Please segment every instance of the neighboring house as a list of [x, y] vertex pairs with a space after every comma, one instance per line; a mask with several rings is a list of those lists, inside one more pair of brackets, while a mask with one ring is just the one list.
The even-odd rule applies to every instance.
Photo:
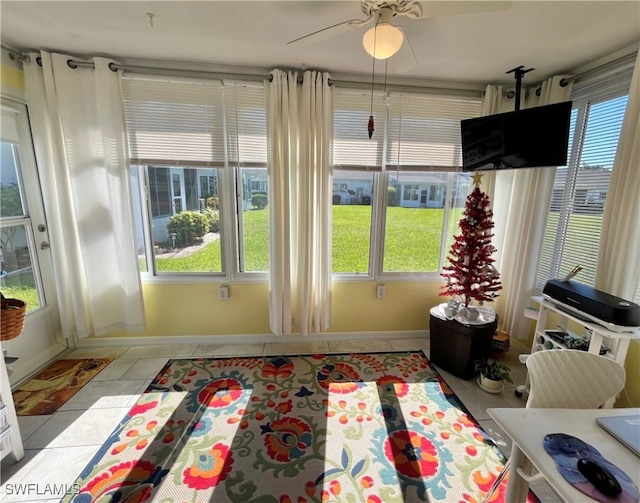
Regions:
[[[420, 172], [405, 172], [395, 173], [391, 172], [389, 186], [396, 190], [397, 198], [396, 205], [409, 208], [443, 208], [445, 203], [446, 187], [447, 183], [445, 179], [438, 175]], [[336, 171], [334, 175], [333, 192], [333, 204], [370, 204], [373, 190], [373, 183], [371, 173], [355, 171]], [[464, 193], [458, 193], [454, 186], [453, 207], [463, 206], [466, 198], [466, 186]]]
[[[575, 191], [573, 195], [574, 201], [574, 210], [578, 213], [602, 213], [607, 195], [607, 191], [611, 174], [611, 169], [599, 166], [592, 167], [583, 167], [579, 170], [576, 178]], [[562, 207], [562, 203], [565, 192], [562, 190], [554, 190], [552, 196], [550, 207], [552, 211], [556, 211]], [[567, 175], [567, 168], [560, 168], [556, 170], [555, 184], [556, 188], [563, 185], [561, 183]], [[567, 197], [571, 197], [568, 193]]]

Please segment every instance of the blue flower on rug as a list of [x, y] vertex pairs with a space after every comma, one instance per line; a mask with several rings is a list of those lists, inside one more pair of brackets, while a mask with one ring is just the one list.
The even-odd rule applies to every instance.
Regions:
[[211, 419], [207, 417], [203, 416], [196, 422], [191, 424], [186, 433], [192, 437], [196, 437], [203, 436], [210, 432], [212, 429], [213, 424]]

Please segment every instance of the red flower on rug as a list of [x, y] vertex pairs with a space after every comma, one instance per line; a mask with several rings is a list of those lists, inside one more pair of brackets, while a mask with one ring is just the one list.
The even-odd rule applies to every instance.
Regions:
[[305, 422], [299, 419], [286, 417], [272, 422], [268, 425], [262, 427], [262, 433], [265, 434], [264, 443], [267, 449], [267, 453], [272, 459], [282, 462], [287, 462], [302, 457], [307, 449], [311, 447], [312, 443], [312, 435], [310, 426]]
[[396, 469], [405, 476], [416, 478], [431, 476], [437, 473], [438, 463], [437, 450], [430, 440], [416, 432], [404, 430], [400, 430], [393, 433], [385, 440], [384, 449], [385, 454], [388, 460], [394, 464]]
[[128, 414], [130, 416], [139, 415], [143, 414], [149, 410], [154, 408], [159, 402], [155, 399], [149, 399], [149, 401], [145, 401], [145, 395], [142, 395], [138, 401], [131, 409]]
[[346, 394], [357, 390], [361, 381], [360, 377], [356, 370], [351, 366], [343, 363], [337, 362], [338, 363], [325, 365], [317, 374], [317, 378], [318, 384], [324, 389], [336, 393], [341, 393]]
[[[489, 491], [493, 485], [498, 475], [497, 473], [490, 473], [484, 476], [481, 471], [477, 470], [472, 473], [472, 477], [478, 488], [485, 493]], [[491, 496], [488, 503], [496, 503], [504, 501], [506, 490], [506, 483], [508, 479], [508, 473]], [[472, 497], [464, 493], [463, 497], [467, 498], [467, 500], [471, 502], [476, 500], [470, 499]], [[527, 498], [528, 502], [529, 498]]]
[[265, 378], [276, 377], [280, 377], [285, 378], [290, 377], [293, 373], [294, 367], [293, 363], [288, 359], [283, 357], [279, 357], [265, 363], [261, 371], [261, 376]]
[[90, 493], [90, 501], [96, 501], [102, 496], [116, 492], [129, 487], [139, 485], [140, 487], [135, 489], [127, 495], [126, 501], [137, 502], [142, 502], [147, 500], [151, 495], [153, 487], [157, 485], [162, 477], [166, 474], [167, 470], [163, 470], [148, 461], [140, 460], [138, 461], [127, 461], [111, 467], [108, 470], [97, 475], [82, 488], [80, 490], [77, 501], [83, 501]]
[[219, 482], [224, 481], [231, 470], [234, 462], [233, 456], [229, 449], [229, 447], [221, 443], [217, 443], [208, 451], [200, 455], [192, 466], [187, 468], [183, 471], [183, 481], [188, 487], [199, 490], [206, 489], [216, 486]]
[[198, 402], [206, 406], [211, 407], [223, 408], [228, 406], [237, 400], [242, 396], [244, 388], [241, 382], [232, 378], [215, 379], [208, 383], [198, 394]]
[[396, 376], [386, 375], [377, 379], [376, 382], [379, 387], [383, 388], [385, 392], [394, 392], [399, 397], [405, 397], [409, 390], [409, 386], [404, 380]]

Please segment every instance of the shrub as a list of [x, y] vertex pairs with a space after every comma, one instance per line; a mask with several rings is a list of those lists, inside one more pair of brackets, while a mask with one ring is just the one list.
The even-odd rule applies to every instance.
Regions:
[[209, 225], [209, 232], [213, 232], [217, 233], [220, 229], [220, 222], [219, 211], [207, 207], [204, 213], [208, 219]]
[[253, 207], [257, 209], [265, 209], [268, 204], [268, 198], [266, 194], [262, 194], [258, 193], [259, 194], [254, 194], [251, 198], [251, 202]]
[[188, 246], [196, 243], [198, 239], [202, 238], [208, 230], [210, 225], [210, 219], [204, 214], [192, 211], [185, 211], [172, 216], [167, 222], [167, 232], [176, 234], [176, 243], [182, 246]]
[[398, 196], [397, 189], [394, 187], [388, 187], [388, 206], [398, 206]]

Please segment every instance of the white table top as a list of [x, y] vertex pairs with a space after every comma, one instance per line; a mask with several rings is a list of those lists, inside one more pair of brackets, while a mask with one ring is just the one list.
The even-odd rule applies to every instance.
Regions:
[[640, 408], [596, 409], [583, 410], [569, 409], [501, 408], [490, 408], [486, 411], [531, 461], [534, 467], [544, 475], [548, 483], [565, 502], [583, 502], [587, 497], [567, 482], [556, 468], [554, 460], [544, 449], [543, 444], [544, 436], [551, 433], [565, 433], [576, 437], [590, 444], [600, 452], [602, 456], [626, 472], [636, 485], [640, 488], [640, 459], [595, 422], [595, 417], [636, 414], [640, 413]]

